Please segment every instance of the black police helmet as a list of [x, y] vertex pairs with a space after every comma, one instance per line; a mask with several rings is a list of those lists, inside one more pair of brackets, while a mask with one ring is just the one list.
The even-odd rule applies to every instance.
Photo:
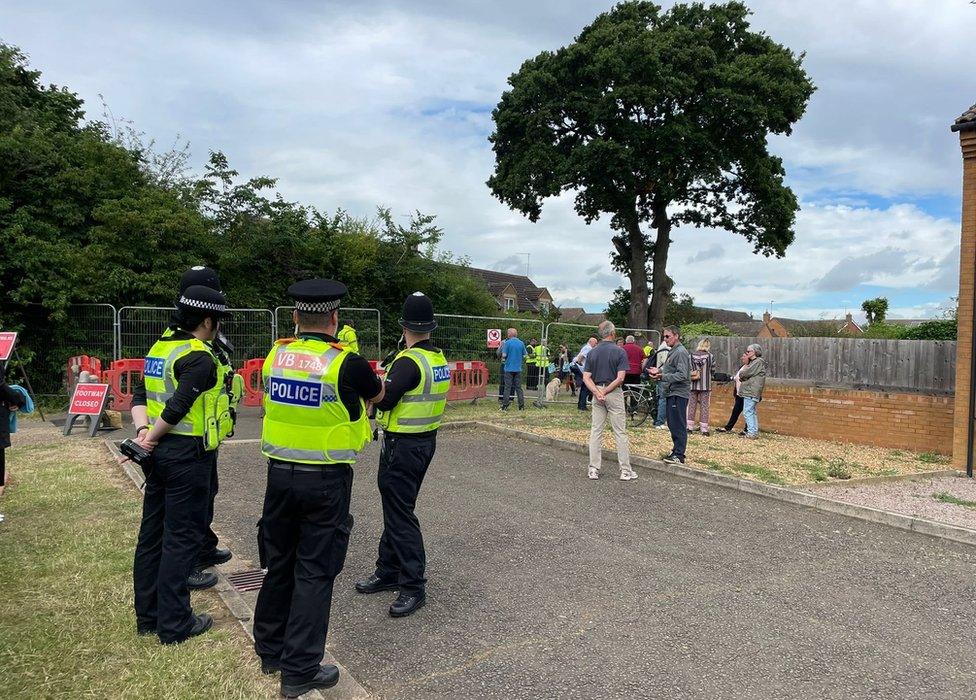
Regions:
[[197, 285], [207, 287], [218, 292], [222, 291], [219, 277], [216, 271], [210, 267], [198, 266], [194, 266], [183, 273], [180, 280], [179, 289], [181, 294], [190, 287]]
[[408, 330], [419, 333], [429, 333], [436, 329], [438, 324], [434, 317], [434, 312], [432, 303], [426, 295], [418, 291], [407, 297], [403, 306], [402, 316], [399, 322], [402, 327]]

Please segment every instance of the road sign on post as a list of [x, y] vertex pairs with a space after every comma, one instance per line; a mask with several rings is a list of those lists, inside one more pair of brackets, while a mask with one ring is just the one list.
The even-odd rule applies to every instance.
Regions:
[[17, 338], [17, 332], [0, 332], [0, 362], [4, 362], [9, 360], [13, 352]]
[[487, 329], [487, 347], [493, 349], [500, 347], [501, 341], [501, 330], [492, 328], [493, 329]]
[[109, 392], [109, 384], [79, 383], [75, 387], [71, 400], [63, 434], [69, 436], [75, 421], [79, 418], [85, 418], [90, 421], [89, 428], [89, 436], [94, 437], [99, 428]]

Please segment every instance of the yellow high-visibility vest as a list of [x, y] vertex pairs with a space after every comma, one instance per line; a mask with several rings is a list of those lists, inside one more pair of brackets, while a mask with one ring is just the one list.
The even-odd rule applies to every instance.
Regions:
[[354, 421], [339, 395], [339, 370], [351, 351], [337, 344], [313, 338], [303, 338], [290, 342], [279, 341], [267, 356], [262, 371], [265, 385], [262, 454], [283, 461], [310, 464], [354, 463], [359, 452], [372, 436], [364, 402], [360, 397], [360, 417]]
[[343, 326], [336, 336], [340, 344], [341, 345], [351, 350], [352, 352], [359, 353], [359, 348], [357, 335], [355, 329], [348, 325], [343, 325]]
[[151, 424], [160, 418], [167, 400], [175, 393], [178, 384], [175, 374], [175, 362], [191, 352], [200, 351], [207, 353], [212, 359], [216, 367], [217, 379], [215, 386], [200, 394], [180, 423], [169, 431], [174, 434], [203, 437], [205, 450], [213, 451], [234, 429], [230, 410], [231, 400], [226, 379], [231, 367], [220, 362], [210, 347], [200, 339], [174, 339], [171, 332], [168, 337], [162, 337], [153, 345], [145, 359], [144, 368], [144, 378], [147, 400], [147, 414]]
[[450, 369], [442, 352], [413, 347], [399, 352], [394, 361], [402, 357], [410, 358], [419, 368], [422, 377], [416, 388], [406, 392], [399, 402], [389, 411], [377, 411], [376, 421], [390, 433], [419, 433], [437, 429], [440, 425], [450, 385]]

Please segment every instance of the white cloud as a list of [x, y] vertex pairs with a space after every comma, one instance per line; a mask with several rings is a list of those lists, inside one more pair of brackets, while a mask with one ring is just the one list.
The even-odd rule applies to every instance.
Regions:
[[[369, 216], [377, 204], [390, 205], [399, 216], [416, 209], [438, 213], [446, 246], [483, 267], [529, 253], [532, 278], [560, 300], [601, 308], [622, 278], [609, 267], [611, 231], [604, 220], [587, 227], [575, 214], [569, 194], [546, 204], [541, 222], [533, 225], [492, 198], [484, 184], [492, 169], [490, 112], [512, 71], [538, 51], [564, 44], [611, 2], [393, 2], [264, 4], [248, 1], [229, 6], [182, 2], [153, 5], [112, 2], [92, 4], [5, 2], [3, 39], [23, 46], [46, 79], [79, 91], [92, 108], [100, 91], [117, 114], [128, 117], [164, 144], [179, 132], [191, 139], [197, 164], [204, 161], [207, 149], [223, 149], [243, 176], [277, 175], [283, 195], [330, 210], [338, 207]], [[744, 240], [720, 231], [677, 230], [668, 272], [702, 304], [760, 310], [770, 301], [794, 315], [829, 312], [815, 284], [847, 260], [870, 269], [845, 279], [891, 290], [890, 297], [951, 293], [958, 270], [958, 223], [934, 217], [911, 205], [880, 206], [875, 197], [958, 196], [959, 146], [947, 125], [976, 98], [976, 89], [959, 87], [970, 57], [976, 9], [961, 0], [854, 0], [812, 3], [754, 0], [754, 25], [807, 56], [806, 65], [819, 89], [792, 137], [774, 137], [771, 148], [785, 157], [789, 179], [805, 203], [797, 221], [797, 239], [784, 260], [756, 257]], [[876, 264], [883, 253], [905, 266]]]

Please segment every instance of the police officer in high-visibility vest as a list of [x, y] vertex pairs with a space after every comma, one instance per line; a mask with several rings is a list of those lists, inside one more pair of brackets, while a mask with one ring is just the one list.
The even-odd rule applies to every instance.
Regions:
[[546, 383], [548, 367], [550, 363], [549, 351], [545, 341], [540, 341], [535, 350], [536, 371], [543, 387]]
[[338, 340], [341, 345], [356, 353], [359, 353], [359, 348], [357, 335], [355, 329], [351, 326], [347, 324], [343, 324], [337, 335]]
[[539, 341], [533, 337], [526, 345], [525, 366], [525, 386], [527, 390], [534, 390], [538, 389], [538, 380], [536, 368], [536, 347]]
[[373, 593], [385, 590], [398, 590], [398, 596], [389, 609], [389, 614], [395, 618], [409, 615], [425, 605], [426, 560], [420, 524], [414, 512], [420, 488], [435, 451], [437, 430], [440, 424], [450, 384], [450, 371], [443, 353], [433, 345], [429, 335], [437, 326], [431, 301], [419, 291], [405, 299], [401, 321], [406, 348], [398, 353], [390, 366], [386, 381], [386, 396], [376, 404], [376, 421], [384, 428], [377, 480], [382, 501], [384, 524], [374, 574], [356, 584], [359, 593]]
[[138, 431], [136, 441], [153, 455], [147, 469], [142, 520], [134, 560], [134, 597], [138, 634], [157, 634], [162, 643], [178, 643], [207, 631], [214, 622], [208, 614], [193, 614], [187, 580], [197, 561], [207, 524], [211, 475], [218, 445], [233, 430], [226, 376], [228, 369], [217, 360], [210, 344], [219, 330], [220, 322], [228, 316], [222, 293], [197, 284], [184, 290], [177, 301], [177, 330], [154, 344], [145, 358], [144, 375], [146, 405], [133, 405], [132, 415]]
[[[207, 521], [200, 553], [193, 571], [188, 580], [190, 590], [205, 589], [216, 585], [218, 578], [215, 573], [203, 571], [204, 569], [224, 563], [232, 559], [232, 553], [228, 548], [219, 548], [219, 539], [212, 527], [215, 501], [219, 486], [216, 456], [212, 465]], [[233, 371], [229, 356], [232, 348], [220, 330], [210, 345], [219, 364], [226, 368], [226, 379], [229, 383], [232, 417], [236, 420], [236, 412], [243, 393], [243, 379]], [[179, 285], [180, 295], [190, 286], [199, 285], [221, 292], [221, 284], [217, 272], [212, 268], [201, 266], [194, 266], [182, 274]], [[178, 329], [178, 321], [174, 316], [173, 323], [161, 334], [163, 339], [171, 337]], [[134, 401], [144, 405], [145, 392], [144, 386], [136, 388]]]
[[281, 694], [294, 698], [315, 689], [333, 687], [338, 681], [338, 667], [321, 664], [327, 634], [334, 580], [344, 565], [352, 523], [350, 504], [354, 461], [372, 435], [365, 403], [382, 400], [385, 388], [365, 358], [340, 345], [336, 336], [340, 299], [348, 292], [344, 284], [332, 280], [316, 279], [293, 283], [287, 292], [295, 299], [294, 321], [298, 338], [278, 341], [265, 360], [263, 371], [265, 387], [262, 453], [269, 458], [263, 513], [259, 526], [268, 569], [256, 603], [253, 628], [255, 647], [265, 673], [281, 672]]

